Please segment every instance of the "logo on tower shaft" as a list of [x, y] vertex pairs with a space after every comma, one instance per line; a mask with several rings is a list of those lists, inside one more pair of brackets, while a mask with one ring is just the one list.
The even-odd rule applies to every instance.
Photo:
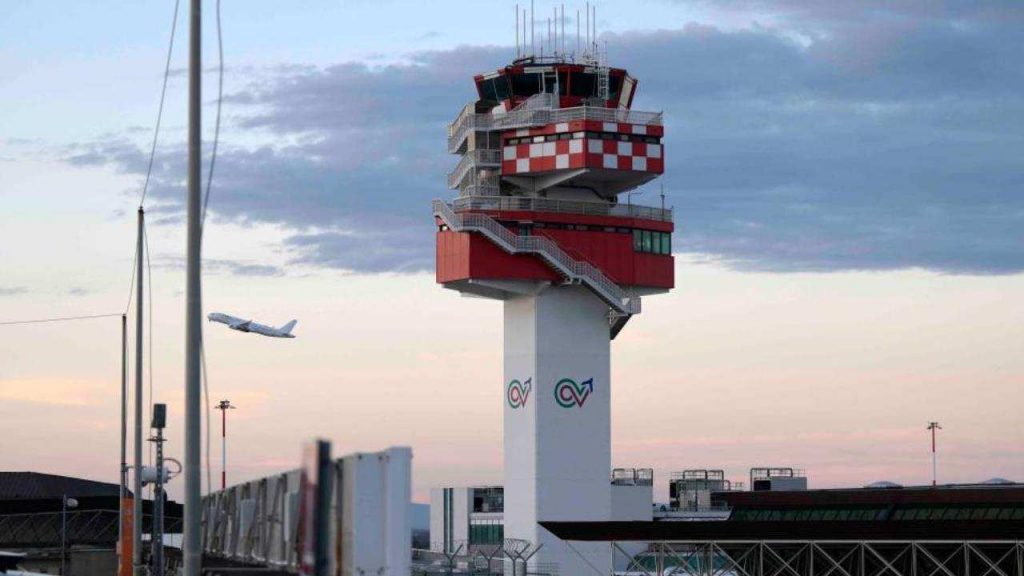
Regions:
[[521, 382], [517, 379], [513, 379], [507, 386], [507, 402], [511, 408], [516, 409], [525, 406], [532, 388], [532, 378], [527, 378], [525, 382]]
[[563, 378], [555, 385], [554, 394], [557, 403], [563, 408], [582, 407], [593, 391], [593, 378], [585, 380], [578, 384], [573, 380], [569, 378]]

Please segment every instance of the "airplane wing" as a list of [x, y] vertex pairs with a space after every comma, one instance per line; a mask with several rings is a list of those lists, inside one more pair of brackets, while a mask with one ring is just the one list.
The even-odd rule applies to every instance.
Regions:
[[248, 330], [252, 322], [251, 320], [246, 320], [234, 319], [234, 321], [230, 322], [229, 325], [230, 328], [238, 330]]

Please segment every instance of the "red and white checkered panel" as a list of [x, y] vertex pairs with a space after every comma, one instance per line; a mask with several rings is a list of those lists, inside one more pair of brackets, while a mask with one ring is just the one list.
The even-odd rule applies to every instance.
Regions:
[[596, 133], [635, 134], [659, 137], [663, 134], [663, 126], [585, 121], [576, 121], [535, 128], [509, 131], [504, 134], [506, 139], [523, 137], [542, 138], [551, 134], [572, 133], [574, 138], [509, 145], [502, 147], [502, 174], [510, 175], [566, 169], [578, 169], [582, 168], [648, 172], [662, 174], [664, 165], [663, 150], [661, 143], [634, 142], [583, 137], [587, 132]]
[[605, 122], [590, 120], [578, 120], [561, 123], [555, 123], [533, 128], [506, 131], [503, 135], [506, 138], [513, 137], [536, 136], [565, 133], [588, 132], [606, 132], [610, 133], [644, 135], [662, 138], [665, 128], [661, 125], [650, 125], [615, 122]]
[[663, 173], [662, 145], [658, 144], [582, 138], [577, 139], [505, 146], [502, 153], [502, 174], [509, 175], [567, 169], [590, 168]]

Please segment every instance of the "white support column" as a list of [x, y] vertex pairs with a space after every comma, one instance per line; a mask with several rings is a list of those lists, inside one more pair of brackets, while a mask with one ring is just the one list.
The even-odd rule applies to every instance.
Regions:
[[559, 286], [542, 291], [538, 295], [518, 297], [504, 301], [504, 395], [505, 537], [523, 539], [543, 546], [529, 564], [540, 567], [556, 562], [559, 574], [587, 574], [592, 570], [587, 564], [606, 567], [610, 562], [608, 547], [601, 543], [576, 545], [582, 559], [557, 538], [537, 525], [538, 520], [599, 521], [610, 519], [610, 340], [607, 305], [582, 286]]

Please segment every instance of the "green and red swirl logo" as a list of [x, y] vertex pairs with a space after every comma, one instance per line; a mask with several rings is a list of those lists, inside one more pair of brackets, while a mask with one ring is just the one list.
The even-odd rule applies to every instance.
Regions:
[[523, 407], [526, 403], [530, 394], [532, 387], [532, 378], [527, 378], [525, 382], [521, 382], [517, 379], [513, 379], [507, 386], [507, 402], [511, 408], [516, 409]]
[[570, 378], [563, 378], [554, 386], [554, 396], [557, 403], [563, 408], [582, 407], [593, 391], [593, 379], [591, 378], [578, 383]]

